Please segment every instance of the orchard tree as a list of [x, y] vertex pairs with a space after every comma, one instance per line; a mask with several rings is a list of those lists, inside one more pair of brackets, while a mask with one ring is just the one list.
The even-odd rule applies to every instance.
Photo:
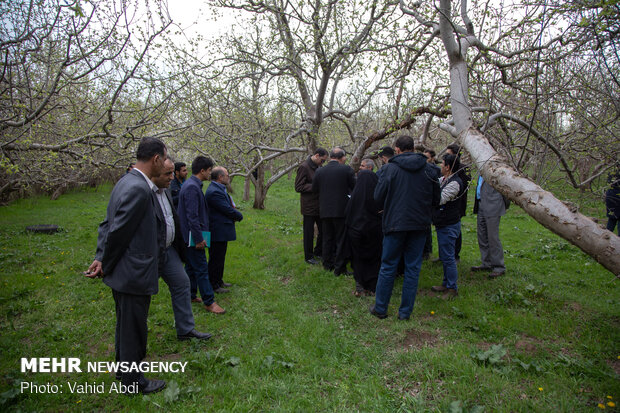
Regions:
[[[442, 123], [441, 127], [461, 143], [471, 156], [480, 173], [492, 186], [521, 207], [538, 222], [583, 250], [616, 275], [620, 275], [620, 238], [598, 226], [595, 222], [579, 213], [575, 207], [558, 200], [555, 196], [527, 178], [494, 149], [488, 138], [475, 123], [475, 116], [478, 110], [469, 94], [470, 84], [470, 66], [479, 60], [498, 71], [501, 81], [494, 86], [505, 85], [521, 91], [531, 98], [534, 111], [541, 104], [538, 99], [539, 75], [541, 56], [549, 50], [553, 54], [555, 45], [561, 44], [572, 53], [578, 53], [587, 38], [574, 30], [563, 33], [549, 33], [544, 37], [547, 12], [544, 7], [534, 8], [536, 13], [520, 16], [521, 22], [501, 32], [491, 45], [483, 42], [468, 14], [468, 0], [462, 0], [455, 6], [451, 0], [439, 0], [439, 8], [423, 10], [421, 2], [410, 5], [401, 2], [401, 9], [421, 24], [438, 26], [449, 64], [451, 112], [452, 117], [449, 121]], [[540, 27], [538, 41], [521, 43], [510, 41], [515, 35], [532, 29], [528, 22], [538, 23]], [[487, 124], [500, 119], [514, 120], [518, 118], [506, 113], [493, 113], [487, 108], [481, 108], [487, 117]], [[528, 137], [533, 134], [534, 118], [530, 112], [530, 121], [521, 123], [527, 130]], [[527, 75], [529, 83], [518, 77], [523, 71], [532, 70], [532, 61], [535, 66], [533, 75]], [[479, 53], [474, 59], [468, 59], [468, 52], [471, 48]]]
[[157, 39], [171, 24], [160, 1], [151, 2], [148, 9], [130, 1], [37, 1], [17, 0], [0, 3], [0, 50], [3, 62], [0, 89], [0, 198], [6, 199], [10, 192], [31, 187], [60, 191], [72, 185], [89, 183], [105, 168], [114, 168], [131, 160], [136, 142], [143, 136], [167, 136], [160, 124], [170, 92], [163, 88], [157, 67], [151, 64], [153, 56], [148, 55]]

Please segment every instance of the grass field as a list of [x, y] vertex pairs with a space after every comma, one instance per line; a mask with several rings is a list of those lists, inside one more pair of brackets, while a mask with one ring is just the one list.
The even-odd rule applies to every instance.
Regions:
[[[168, 380], [168, 390], [147, 397], [70, 393], [66, 382], [104, 383], [107, 389], [115, 380], [109, 373], [20, 373], [21, 357], [78, 357], [82, 362], [114, 360], [114, 305], [109, 288], [98, 280], [86, 280], [81, 274], [93, 260], [98, 223], [103, 219], [111, 186], [67, 194], [54, 202], [46, 198], [25, 199], [0, 209], [0, 309], [1, 313], [0, 364], [0, 411], [144, 411], [311, 412], [524, 411], [616, 411], [620, 398], [620, 287], [617, 279], [581, 251], [544, 229], [514, 205], [500, 222], [506, 258], [507, 275], [493, 281], [469, 272], [469, 266], [479, 264], [474, 215], [463, 219], [463, 249], [459, 272], [459, 298], [445, 302], [429, 292], [442, 278], [441, 264], [423, 263], [419, 291], [411, 321], [396, 320], [401, 281], [397, 281], [387, 320], [379, 320], [367, 313], [372, 298], [354, 298], [352, 277], [340, 277], [303, 263], [298, 197], [290, 180], [283, 179], [270, 190], [265, 211], [251, 210], [251, 203], [239, 202], [245, 217], [237, 226], [238, 240], [229, 245], [225, 279], [234, 284], [231, 294], [218, 296], [218, 302], [229, 311], [223, 316], [208, 314], [198, 305], [194, 306], [197, 329], [215, 334], [208, 342], [178, 342], [174, 328], [169, 293], [162, 280], [159, 294], [153, 297], [149, 318], [148, 361], [188, 361], [187, 373], [150, 375]], [[63, 385], [63, 394], [20, 393], [20, 381]], [[32, 235], [23, 229], [32, 224], [58, 224], [63, 230], [55, 235]], [[584, 213], [603, 218], [602, 205], [581, 200]]]

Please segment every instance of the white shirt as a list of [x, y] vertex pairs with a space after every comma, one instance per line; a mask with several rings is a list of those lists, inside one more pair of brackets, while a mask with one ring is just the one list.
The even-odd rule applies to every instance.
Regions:
[[163, 189], [160, 190], [140, 169], [139, 169], [135, 167], [133, 168], [136, 170], [142, 175], [149, 185], [151, 189], [155, 194], [157, 198], [166, 222], [166, 249], [170, 246], [174, 240], [175, 232], [173, 215], [171, 206], [165, 194]]
[[165, 193], [165, 189], [158, 189], [156, 193], [155, 193], [158, 200], [165, 219], [166, 225], [166, 248], [170, 247], [170, 246], [174, 240], [175, 234], [175, 227], [173, 213], [172, 208], [168, 199]]

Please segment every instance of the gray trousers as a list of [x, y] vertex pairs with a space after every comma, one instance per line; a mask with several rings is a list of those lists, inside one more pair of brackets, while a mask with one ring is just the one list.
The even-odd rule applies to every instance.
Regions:
[[505, 269], [502, 243], [499, 237], [499, 227], [501, 216], [485, 217], [478, 214], [477, 219], [477, 235], [481, 258], [481, 266], [491, 268], [493, 272], [504, 273]]
[[168, 286], [170, 292], [177, 334], [182, 335], [187, 333], [195, 327], [194, 319], [191, 305], [190, 288], [190, 280], [184, 269], [183, 264], [176, 250], [172, 246], [166, 249], [166, 255], [161, 276]]

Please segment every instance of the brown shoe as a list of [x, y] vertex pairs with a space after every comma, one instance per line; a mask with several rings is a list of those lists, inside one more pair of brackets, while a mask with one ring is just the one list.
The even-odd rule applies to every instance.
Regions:
[[196, 298], [191, 299], [191, 302], [194, 303], [202, 303], [202, 299], [198, 297], [194, 297]]
[[448, 289], [446, 288], [445, 292], [442, 296], [441, 298], [445, 300], [450, 300], [458, 296], [458, 293], [456, 289]]
[[444, 292], [449, 289], [448, 288], [444, 286], [432, 286], [431, 289], [432, 291], [437, 292]]
[[205, 305], [205, 309], [210, 312], [220, 315], [225, 313], [226, 311], [216, 303], [215, 302], [210, 305]]
[[499, 277], [505, 274], [503, 273], [505, 272], [498, 272], [494, 271], [488, 274], [488, 276], [489, 279], [494, 279]]

